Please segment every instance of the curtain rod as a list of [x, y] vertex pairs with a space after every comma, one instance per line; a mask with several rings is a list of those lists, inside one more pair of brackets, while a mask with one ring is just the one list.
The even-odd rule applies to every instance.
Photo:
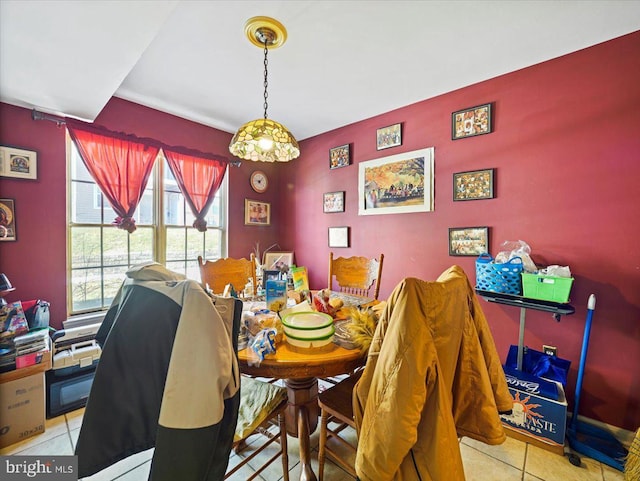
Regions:
[[[41, 112], [36, 110], [37, 109], [32, 109], [31, 116], [33, 120], [45, 120], [55, 122], [59, 128], [61, 125], [66, 125], [66, 121], [62, 118], [52, 115]], [[227, 163], [230, 165], [236, 167], [240, 167], [241, 163], [240, 159], [236, 159], [230, 160], [228, 158]]]
[[65, 120], [59, 117], [47, 114], [33, 109], [31, 113], [32, 120], [45, 120], [55, 122], [57, 125], [59, 127], [66, 124]]

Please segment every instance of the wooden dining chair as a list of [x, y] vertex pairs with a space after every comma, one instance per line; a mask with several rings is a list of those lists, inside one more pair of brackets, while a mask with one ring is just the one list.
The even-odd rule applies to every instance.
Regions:
[[348, 377], [332, 387], [319, 393], [318, 402], [321, 413], [318, 461], [319, 465], [318, 480], [323, 481], [325, 458], [328, 457], [333, 461], [338, 464], [353, 477], [357, 477], [354, 467], [357, 446], [344, 437], [344, 430], [353, 428], [353, 436], [357, 437], [352, 404], [352, 393], [355, 385], [363, 371], [357, 371], [356, 373]]
[[[233, 448], [239, 462], [235, 463], [232, 457], [229, 462], [234, 465], [227, 470], [224, 479], [231, 477], [273, 443], [279, 443], [277, 451], [257, 468], [255, 463], [251, 464], [252, 473], [246, 480], [250, 481], [257, 477], [272, 463], [281, 456], [283, 481], [289, 481], [287, 441], [287, 433], [285, 423], [285, 414], [288, 404], [287, 392], [285, 388], [244, 376], [242, 376], [241, 381], [239, 414], [234, 437]], [[258, 434], [258, 438], [250, 444], [247, 443], [248, 437]], [[276, 426], [275, 434], [269, 430], [269, 426]], [[248, 451], [253, 451], [245, 457], [244, 454]]]
[[253, 284], [253, 296], [257, 295], [256, 263], [254, 254], [252, 252], [250, 259], [242, 258], [238, 259], [232, 258], [225, 258], [212, 261], [204, 261], [202, 256], [198, 256], [198, 263], [203, 287], [207, 287], [215, 294], [222, 294], [225, 288], [228, 284], [232, 285], [236, 292], [242, 293], [249, 279], [251, 279]]
[[[274, 385], [241, 375], [239, 393], [237, 401], [238, 413], [235, 426], [227, 425], [233, 429], [233, 439], [230, 445], [236, 456], [230, 456], [228, 463], [224, 468], [225, 472], [224, 479], [230, 478], [273, 443], [279, 443], [278, 449], [272, 456], [259, 466], [253, 461], [250, 467], [253, 473], [246, 479], [251, 480], [255, 478], [280, 456], [282, 463], [283, 477], [284, 481], [288, 481], [288, 466], [287, 437], [285, 423], [285, 411], [288, 405], [288, 396], [285, 388]], [[223, 320], [232, 319], [232, 339], [234, 350], [237, 356], [238, 345], [237, 341], [240, 328], [243, 308], [243, 302], [238, 299], [218, 297], [214, 295], [212, 298], [217, 309]], [[247, 443], [248, 438], [254, 435], [260, 435], [251, 444]], [[271, 425], [276, 427], [274, 434]], [[216, 470], [217, 475], [222, 474]]]
[[[330, 252], [328, 278], [328, 286], [329, 290], [340, 292], [351, 295], [373, 298], [377, 300], [379, 295], [381, 275], [382, 271], [384, 255], [381, 253], [378, 259], [359, 256], [347, 257], [349, 258], [340, 257], [334, 258], [333, 252]], [[334, 276], [338, 288], [333, 287]]]

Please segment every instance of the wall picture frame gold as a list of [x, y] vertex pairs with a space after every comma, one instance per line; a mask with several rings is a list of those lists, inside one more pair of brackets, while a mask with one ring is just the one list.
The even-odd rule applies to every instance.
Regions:
[[271, 208], [271, 203], [248, 199], [245, 199], [245, 225], [262, 226], [270, 226]]

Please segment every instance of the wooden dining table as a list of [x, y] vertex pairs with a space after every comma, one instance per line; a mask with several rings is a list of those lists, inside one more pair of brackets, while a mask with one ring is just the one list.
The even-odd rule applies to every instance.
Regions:
[[310, 451], [310, 435], [317, 429], [319, 415], [318, 396], [318, 378], [329, 377], [351, 372], [366, 363], [366, 357], [357, 349], [349, 350], [334, 344], [325, 352], [306, 351], [291, 347], [285, 340], [277, 345], [276, 353], [267, 355], [258, 365], [251, 362], [252, 357], [248, 348], [238, 352], [241, 372], [253, 376], [283, 379], [288, 395], [289, 404], [285, 416], [287, 433], [299, 439], [301, 470], [300, 481], [317, 481], [311, 466]]

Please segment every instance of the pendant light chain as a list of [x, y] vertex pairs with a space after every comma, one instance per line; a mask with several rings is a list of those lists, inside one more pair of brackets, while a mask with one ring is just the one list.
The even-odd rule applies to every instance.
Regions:
[[245, 33], [252, 44], [264, 50], [264, 75], [263, 80], [264, 92], [263, 96], [264, 118], [260, 118], [247, 122], [241, 126], [231, 140], [228, 151], [236, 157], [246, 160], [264, 162], [288, 162], [300, 156], [300, 148], [295, 138], [285, 126], [273, 120], [268, 118], [268, 52], [270, 48], [279, 48], [286, 39], [287, 33], [285, 27], [278, 21], [269, 17], [251, 17], [245, 24]]
[[268, 96], [267, 90], [268, 84], [268, 62], [267, 58], [268, 52], [267, 44], [267, 40], [265, 37], [264, 48], [264, 106], [264, 118], [267, 119], [267, 112], [268, 104], [267, 100]]

